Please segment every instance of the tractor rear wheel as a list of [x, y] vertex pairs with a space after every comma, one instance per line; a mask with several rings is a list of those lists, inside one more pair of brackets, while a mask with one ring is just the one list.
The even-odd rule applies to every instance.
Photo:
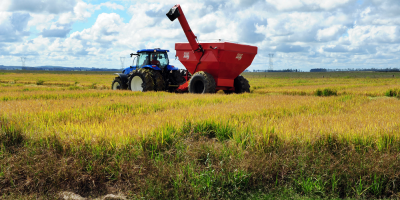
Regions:
[[214, 79], [212, 75], [208, 73], [203, 71], [198, 71], [200, 72], [196, 72], [191, 78], [189, 84], [189, 88], [188, 88], [190, 93], [202, 94], [207, 93], [215, 93], [216, 91], [216, 84]]
[[134, 91], [140, 91], [144, 92], [149, 91], [153, 91], [154, 89], [154, 82], [152, 76], [152, 70], [143, 68], [142, 68], [131, 72], [131, 73], [129, 81], [129, 85], [131, 90]]
[[162, 75], [159, 71], [154, 71], [152, 72], [153, 74], [153, 78], [155, 86], [154, 90], [155, 89], [157, 91], [164, 91], [166, 86], [165, 87], [165, 82]]
[[238, 94], [248, 92], [250, 92], [250, 87], [249, 83], [247, 79], [240, 75], [234, 79], [234, 84], [235, 90], [234, 92]]

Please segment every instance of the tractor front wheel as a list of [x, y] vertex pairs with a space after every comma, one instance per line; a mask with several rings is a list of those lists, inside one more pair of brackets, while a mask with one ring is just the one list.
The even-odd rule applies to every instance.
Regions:
[[216, 84], [214, 79], [212, 75], [208, 73], [203, 71], [198, 71], [200, 72], [196, 72], [191, 78], [189, 84], [189, 88], [188, 88], [190, 93], [202, 94], [207, 93], [215, 93], [216, 91]]
[[140, 91], [144, 92], [149, 91], [153, 91], [154, 89], [154, 82], [152, 76], [152, 72], [150, 69], [146, 69], [142, 68], [132, 72], [129, 81], [129, 85], [131, 90], [134, 91]]
[[112, 90], [116, 90], [127, 89], [127, 85], [121, 81], [120, 77], [116, 77], [112, 83], [111, 88]]

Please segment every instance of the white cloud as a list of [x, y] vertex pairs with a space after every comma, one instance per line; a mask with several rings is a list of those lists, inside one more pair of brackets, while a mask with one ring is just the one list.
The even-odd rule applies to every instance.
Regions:
[[320, 41], [331, 41], [339, 38], [347, 29], [347, 27], [342, 25], [336, 25], [323, 29], [318, 30], [317, 35], [317, 40]]
[[284, 11], [289, 11], [298, 10], [300, 9], [309, 11], [310, 10], [331, 10], [341, 6], [345, 5], [350, 2], [356, 2], [353, 0], [322, 0], [324, 1], [318, 0], [282, 0], [278, 1], [274, 0], [267, 0], [265, 1], [273, 5], [277, 10]]
[[11, 0], [4, 0], [0, 1], [0, 12], [3, 11], [7, 11], [9, 8], [12, 2]]
[[[9, 12], [10, 11], [25, 11], [33, 13], [49, 13], [58, 14], [72, 10], [76, 3], [76, 0], [39, 0], [41, 1], [35, 0], [12, 0], [8, 7]], [[10, 0], [5, 0], [8, 1]]]
[[349, 39], [352, 44], [357, 46], [361, 45], [370, 44], [394, 43], [399, 43], [400, 41], [400, 30], [398, 26], [377, 26], [369, 25], [367, 26], [356, 26], [348, 31], [349, 35]]
[[71, 11], [64, 13], [61, 14], [58, 20], [58, 23], [63, 24], [69, 24], [76, 21], [82, 21], [90, 17], [91, 17], [92, 13], [97, 9], [96, 7], [90, 4], [88, 4], [82, 1], [79, 1], [75, 6], [72, 11]]
[[101, 3], [98, 7], [97, 5], [97, 9], [99, 9], [103, 6], [116, 10], [124, 10], [125, 8], [121, 5], [114, 3], [107, 2], [105, 3]]

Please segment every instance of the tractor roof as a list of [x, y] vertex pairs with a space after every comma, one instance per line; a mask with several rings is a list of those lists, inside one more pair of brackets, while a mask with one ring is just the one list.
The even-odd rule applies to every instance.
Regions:
[[154, 49], [146, 49], [138, 50], [137, 53], [144, 52], [169, 52], [169, 50], [162, 49], [156, 48]]

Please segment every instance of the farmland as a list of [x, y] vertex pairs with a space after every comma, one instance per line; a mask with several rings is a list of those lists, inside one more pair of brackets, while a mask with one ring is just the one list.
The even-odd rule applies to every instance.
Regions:
[[251, 93], [226, 95], [222, 91], [215, 94], [200, 95], [159, 92], [140, 93], [128, 91], [111, 91], [110, 86], [114, 74], [75, 72], [61, 73], [39, 72], [35, 73], [2, 71], [0, 75], [0, 190], [4, 198], [53, 198], [61, 191], [70, 191], [85, 197], [95, 197], [106, 194], [123, 192], [128, 198], [165, 199], [221, 199], [252, 198], [256, 199], [293, 197], [298, 198], [399, 198], [400, 186], [400, 105], [400, 74], [367, 72], [295, 73], [244, 73], [251, 85]]

